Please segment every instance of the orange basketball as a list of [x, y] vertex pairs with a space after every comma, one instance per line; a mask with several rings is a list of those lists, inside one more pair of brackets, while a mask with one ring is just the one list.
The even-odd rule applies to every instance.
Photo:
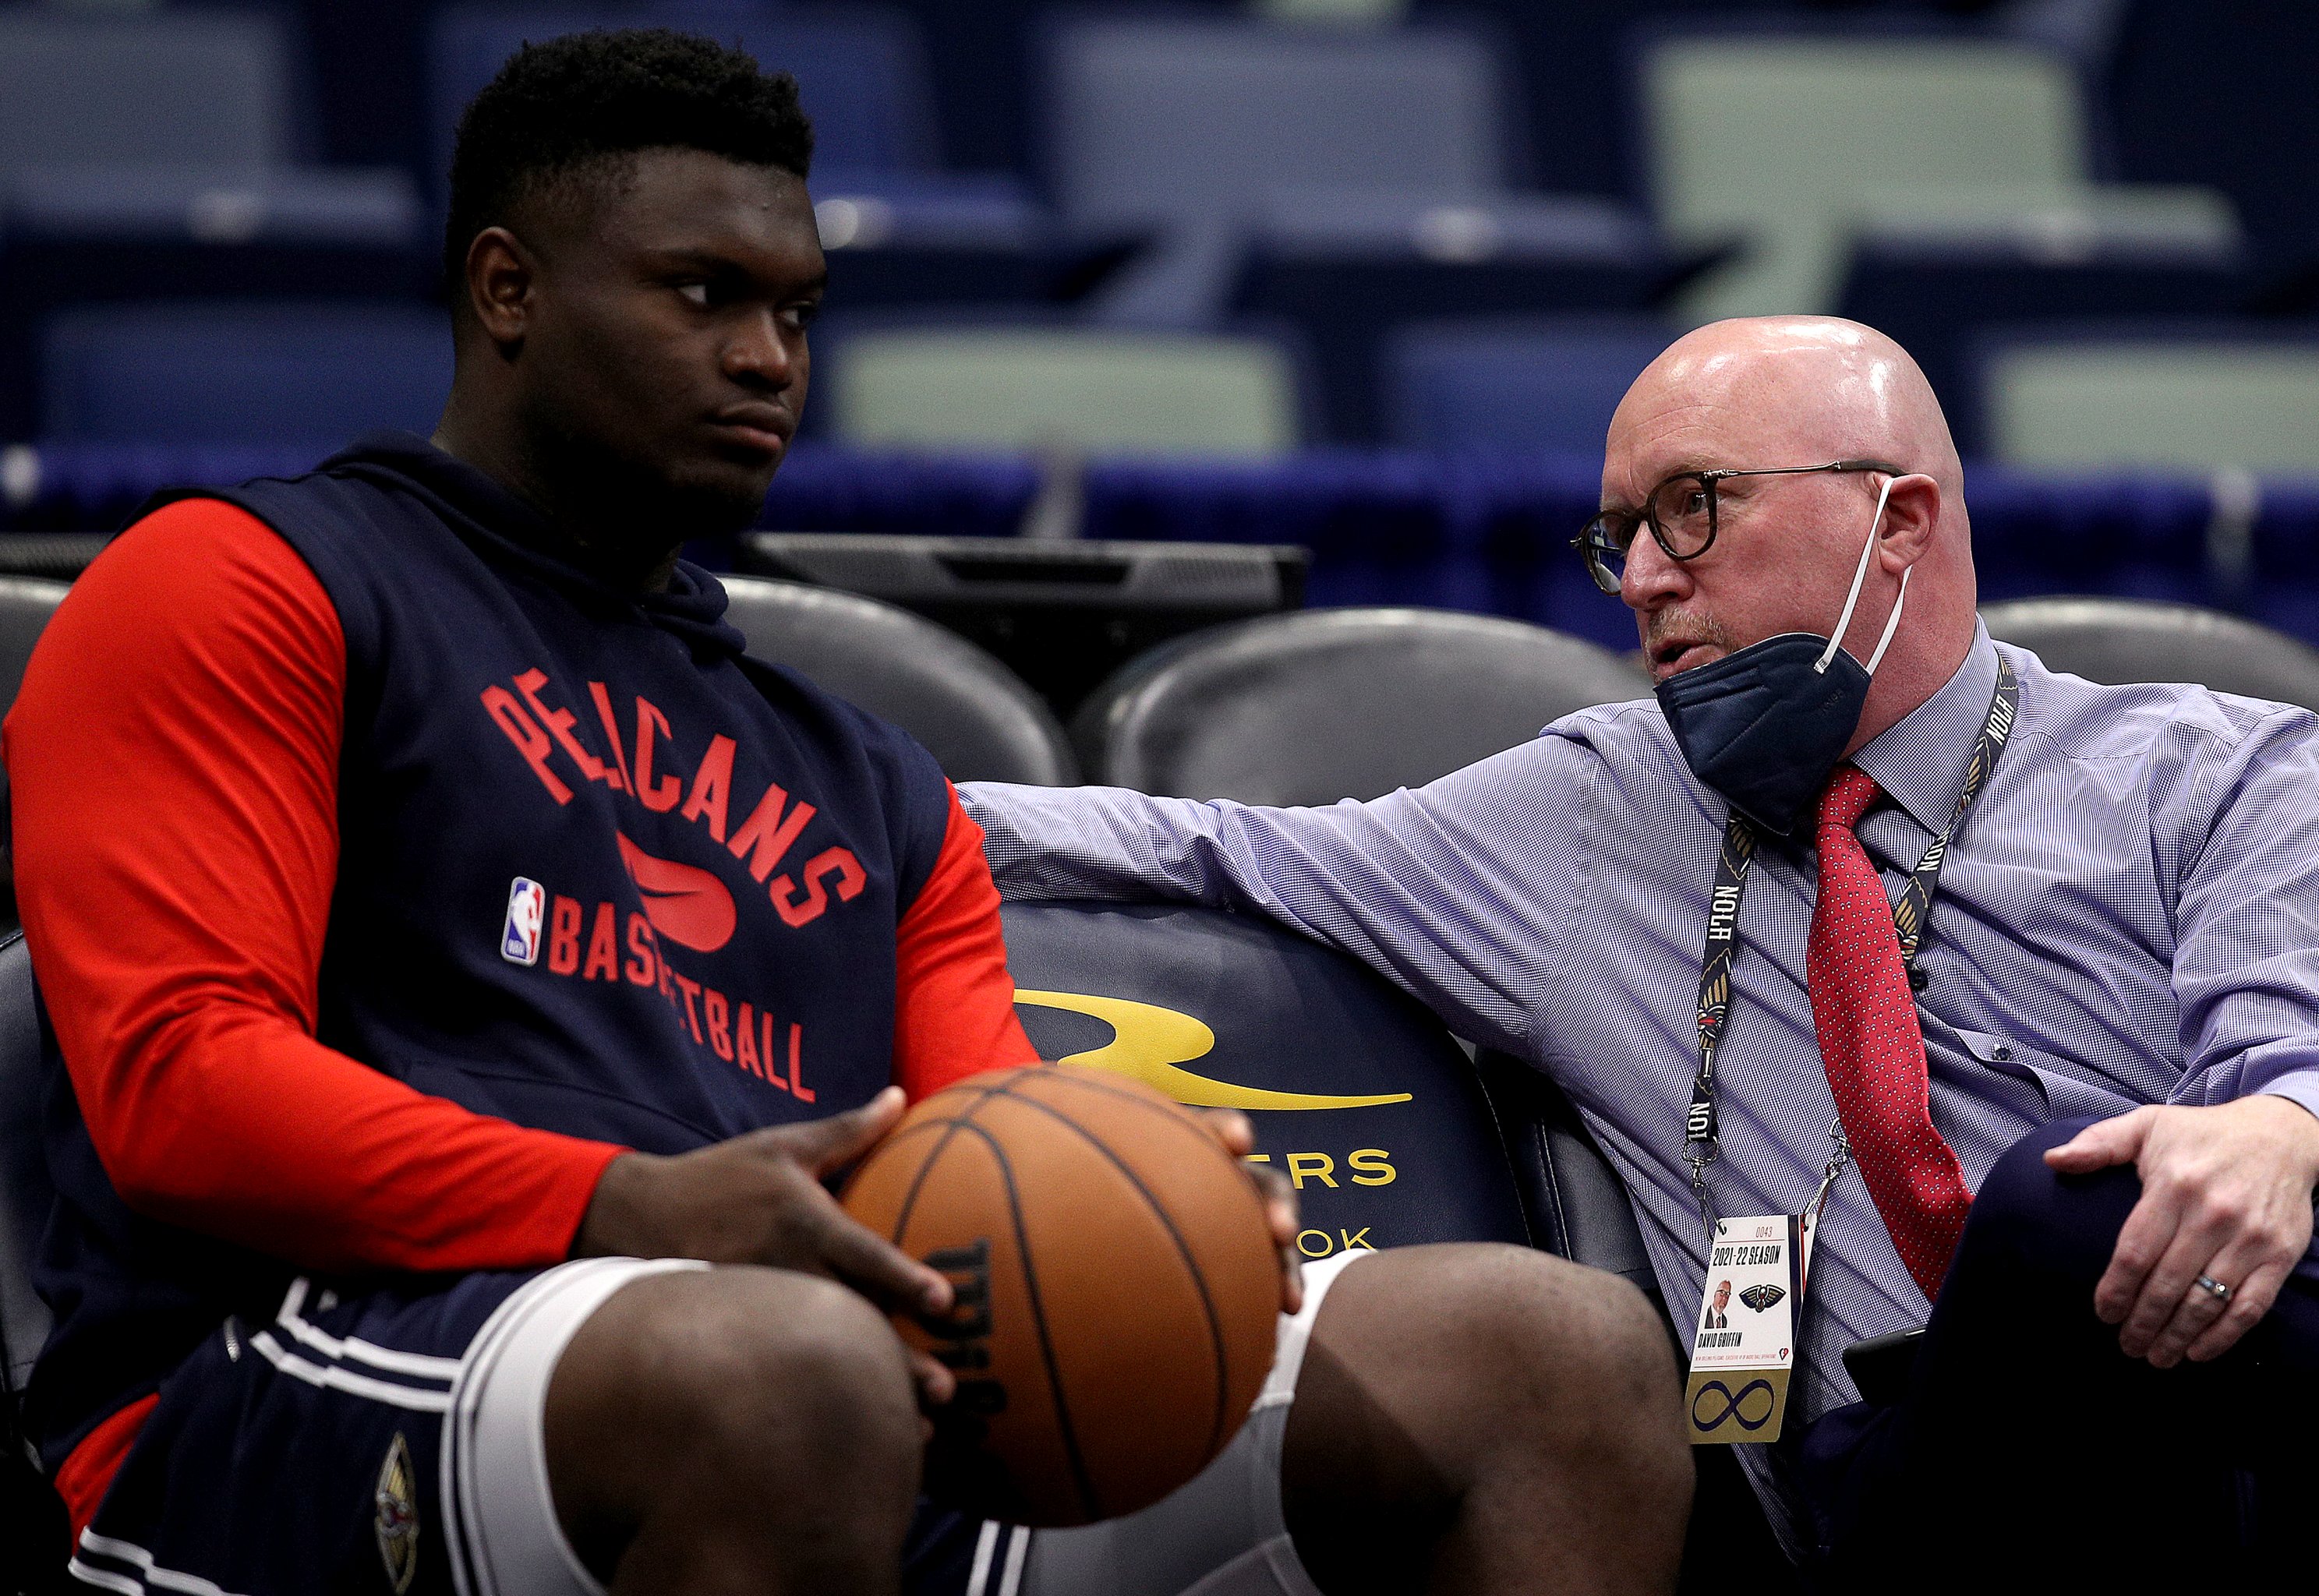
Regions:
[[842, 1200], [856, 1219], [947, 1275], [958, 1290], [956, 1309], [945, 1322], [898, 1321], [904, 1337], [954, 1370], [960, 1388], [928, 1454], [928, 1494], [984, 1516], [1033, 1526], [1069, 1526], [1127, 1513], [1158, 1500], [1190, 1479], [1232, 1438], [1259, 1391], [1273, 1357], [1279, 1267], [1253, 1183], [1194, 1115], [1143, 1085], [1096, 1069], [1053, 1066], [986, 1073], [918, 1103], [852, 1176]]

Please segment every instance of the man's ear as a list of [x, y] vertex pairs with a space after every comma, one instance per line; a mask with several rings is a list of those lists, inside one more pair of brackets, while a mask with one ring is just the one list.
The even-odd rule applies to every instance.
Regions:
[[520, 344], [527, 332], [537, 277], [537, 259], [510, 231], [500, 226], [482, 230], [471, 242], [465, 258], [465, 284], [469, 308], [487, 337], [506, 350]]
[[1938, 532], [1943, 508], [1940, 488], [1933, 477], [1918, 473], [1893, 478], [1879, 534], [1880, 563], [1886, 571], [1895, 576], [1924, 558]]

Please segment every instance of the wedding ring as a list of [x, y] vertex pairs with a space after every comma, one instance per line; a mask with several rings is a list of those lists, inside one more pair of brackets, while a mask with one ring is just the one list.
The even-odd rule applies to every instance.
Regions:
[[2205, 1291], [2218, 1302], [2226, 1302], [2231, 1294], [2232, 1288], [2206, 1275], [2201, 1274], [2195, 1282], [2197, 1287]]

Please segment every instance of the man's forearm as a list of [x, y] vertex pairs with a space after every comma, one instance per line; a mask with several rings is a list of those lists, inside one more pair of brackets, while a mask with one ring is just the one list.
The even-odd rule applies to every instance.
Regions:
[[986, 854], [1002, 896], [1014, 899], [1175, 900], [1223, 907], [1249, 895], [1235, 889], [1231, 866], [1218, 844], [1226, 816], [1216, 806], [1182, 799], [1154, 798], [1123, 789], [1059, 789], [977, 781], [958, 788], [964, 807], [984, 830]]

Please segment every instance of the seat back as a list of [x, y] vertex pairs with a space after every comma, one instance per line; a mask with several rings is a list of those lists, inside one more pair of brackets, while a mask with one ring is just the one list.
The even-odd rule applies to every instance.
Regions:
[[1349, 1249], [1455, 1240], [1526, 1240], [1518, 1194], [1481, 1087], [1464, 1051], [1433, 1016], [1351, 960], [1267, 923], [1192, 907], [1012, 902], [1003, 911], [1009, 965], [1017, 986], [1017, 1011], [1043, 1058], [1117, 1069], [1192, 1105], [1240, 1107], [1256, 1125], [1259, 1150], [1298, 1187], [1304, 1225], [1298, 1249], [1313, 1259]]
[[1376, 30], [1268, 25], [1257, 21], [1091, 15], [1053, 22], [1043, 37], [1044, 96], [1053, 192], [1063, 212], [1076, 222], [1141, 225], [1200, 217], [1231, 219], [1277, 189], [1316, 185], [1399, 190], [1443, 198], [1484, 194], [1509, 185], [1511, 140], [1501, 67], [1482, 34], [1444, 24]]
[[925, 745], [953, 780], [988, 780], [1060, 786], [1077, 780], [1077, 768], [1062, 729], [1037, 695], [994, 656], [951, 631], [893, 605], [838, 590], [753, 578], [723, 578], [731, 603], [726, 618], [745, 636], [752, 655], [797, 669], [832, 692], [900, 726]]
[[1703, 280], [1685, 305], [1695, 318], [1826, 311], [1834, 305], [1847, 216], [1863, 191], [1899, 187], [2008, 190], [2026, 202], [2075, 191], [2089, 169], [2078, 78], [2069, 61], [2027, 44], [1923, 37], [1796, 33], [1710, 24], [1656, 30], [1641, 40], [1639, 63], [1653, 191], [1662, 221], [1680, 239], [1710, 239], [1737, 231], [1748, 240], [1745, 257]]
[[1385, 382], [1391, 409], [1391, 442], [1421, 450], [1470, 449], [1600, 456], [1612, 412], [1638, 374], [1672, 342], [1673, 329], [1644, 317], [1573, 318], [1445, 322], [1414, 324], [1392, 335], [1386, 345]]
[[56, 1196], [48, 1171], [41, 1131], [47, 1082], [31, 959], [21, 930], [0, 938], [0, 1341], [4, 1341], [7, 1391], [19, 1393], [47, 1335], [51, 1317], [32, 1287], [31, 1270]]
[[1160, 794], [1294, 805], [1373, 796], [1423, 783], [1534, 737], [1544, 725], [1587, 705], [1647, 696], [1651, 684], [1638, 669], [1597, 645], [1519, 621], [1439, 610], [1364, 609], [1313, 611], [1253, 619], [1191, 635], [1134, 661], [1089, 699], [1073, 719], [1074, 738], [1093, 780]]
[[156, 165], [259, 169], [285, 163], [292, 156], [290, 59], [279, 23], [266, 15], [194, 10], [113, 16], [21, 5], [0, 10], [0, 176], [35, 166]]
[[381, 426], [430, 432], [449, 392], [453, 355], [450, 330], [440, 311], [399, 304], [186, 302], [103, 307], [61, 313], [50, 320], [43, 341], [43, 433], [51, 440], [193, 444], [284, 443], [329, 447]]
[[849, 443], [868, 446], [1060, 448], [1079, 453], [1272, 457], [1296, 447], [1301, 434], [1298, 374], [1290, 354], [1269, 340], [1187, 334], [1029, 326], [896, 326], [847, 330], [827, 352], [835, 432]]
[[70, 588], [64, 582], [32, 577], [0, 576], [0, 717], [4, 717], [18, 690], [33, 648], [51, 616]]
[[2148, 466], [2319, 473], [2319, 339], [2086, 335], [2005, 339], [1983, 350], [1980, 381], [1986, 440], [1995, 456], [2009, 464], [2053, 468]]
[[2319, 651], [2293, 637], [2234, 616], [2187, 605], [2107, 598], [2027, 599], [1990, 606], [1981, 613], [1991, 636], [2033, 651], [2048, 668], [2108, 684], [2172, 681], [2196, 682], [2213, 690], [2319, 709]]

